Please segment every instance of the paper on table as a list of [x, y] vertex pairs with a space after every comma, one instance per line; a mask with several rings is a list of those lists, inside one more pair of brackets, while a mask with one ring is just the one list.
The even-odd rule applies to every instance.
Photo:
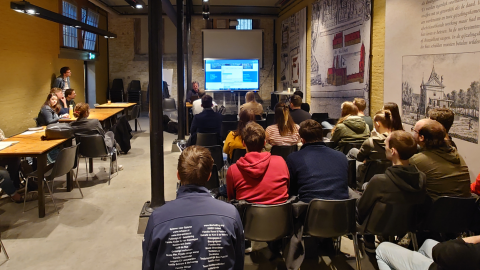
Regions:
[[0, 150], [2, 150], [10, 146], [19, 142], [20, 141], [1, 141], [0, 144]]
[[42, 129], [40, 130], [30, 131], [26, 131], [18, 135], [28, 135], [39, 132], [43, 132], [44, 130]]

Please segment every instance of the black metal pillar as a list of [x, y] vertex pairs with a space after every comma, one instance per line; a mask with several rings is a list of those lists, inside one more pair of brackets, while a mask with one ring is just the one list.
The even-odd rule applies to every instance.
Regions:
[[185, 76], [184, 72], [185, 68], [184, 55], [184, 4], [184, 0], [176, 0], [177, 14], [177, 78], [177, 89], [178, 111], [178, 140], [185, 140], [185, 119], [186, 115], [185, 110]]
[[151, 200], [148, 211], [150, 212], [155, 208], [165, 204], [164, 187], [164, 157], [163, 134], [163, 125], [162, 119], [163, 115], [162, 104], [162, 93], [163, 83], [162, 79], [163, 57], [163, 32], [162, 5], [161, 1], [149, 1], [148, 21], [149, 23], [149, 72], [150, 94], [149, 104], [150, 108], [150, 145], [151, 167]]
[[193, 5], [192, 0], [186, 0], [186, 22], [185, 29], [186, 35], [185, 33], [186, 39], [185, 37], [186, 49], [186, 61], [187, 69], [186, 67], [187, 81], [187, 92], [191, 91], [192, 89], [192, 52], [190, 44], [191, 44], [190, 40], [191, 36], [191, 18], [193, 11]]

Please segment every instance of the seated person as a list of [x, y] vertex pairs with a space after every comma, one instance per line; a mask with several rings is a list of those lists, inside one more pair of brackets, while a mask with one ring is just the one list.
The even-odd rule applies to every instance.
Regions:
[[392, 161], [392, 166], [388, 168], [384, 174], [377, 174], [370, 180], [362, 196], [357, 202], [357, 207], [358, 213], [357, 217], [359, 224], [363, 223], [372, 210], [377, 201], [393, 204], [422, 204], [425, 199], [425, 184], [426, 178], [425, 174], [417, 170], [415, 166], [409, 164], [409, 158], [413, 156], [417, 151], [417, 145], [412, 135], [404, 131], [393, 131], [387, 138], [385, 142], [386, 157]]
[[290, 114], [293, 120], [296, 124], [300, 124], [302, 122], [306, 120], [311, 119], [311, 115], [307, 112], [301, 109], [302, 100], [301, 97], [297, 95], [293, 95], [290, 100], [290, 110], [291, 108]]
[[364, 119], [364, 120], [369, 127], [370, 131], [374, 130], [373, 129], [373, 122], [371, 117], [369, 116], [365, 116], [364, 112], [366, 108], [366, 103], [365, 99], [361, 98], [355, 98], [353, 102], [353, 103], [358, 109], [358, 113], [357, 115]]
[[279, 102], [275, 107], [275, 124], [267, 127], [265, 131], [266, 133], [266, 141], [271, 145], [287, 146], [292, 145], [296, 145], [300, 140], [300, 136], [298, 132], [299, 126], [295, 124], [289, 112], [289, 107], [284, 104], [283, 102]]
[[446, 133], [445, 129], [439, 122], [429, 119], [421, 119], [412, 129], [416, 142], [421, 148], [419, 153], [410, 158], [410, 163], [426, 174], [426, 186], [427, 194], [434, 200], [441, 196], [466, 197], [470, 197], [470, 177], [468, 167], [463, 159], [458, 153], [456, 148], [449, 145], [445, 142]]
[[402, 122], [400, 115], [398, 106], [396, 103], [392, 102], [388, 102], [383, 105], [382, 110], [388, 110], [391, 112], [392, 116], [392, 131], [397, 130], [404, 130]]
[[247, 109], [249, 110], [244, 110], [240, 112], [238, 125], [236, 131], [230, 131], [224, 143], [223, 152], [228, 154], [229, 158], [232, 158], [233, 150], [236, 149], [245, 149], [241, 135], [243, 132], [247, 123], [251, 121], [255, 122], [255, 116], [253, 110]]
[[56, 95], [52, 93], [50, 93], [47, 97], [47, 99], [43, 105], [42, 106], [37, 118], [37, 126], [45, 126], [53, 123], [57, 123], [60, 119], [59, 115], [60, 111], [60, 105], [57, 104], [58, 99]]
[[[213, 111], [212, 106], [213, 106], [212, 99], [210, 95], [205, 94], [201, 100], [202, 104], [200, 105], [205, 109], [201, 113], [197, 114], [193, 119], [190, 130], [191, 137], [194, 137], [196, 142], [196, 133], [216, 133], [218, 136], [218, 145], [222, 145], [221, 133], [222, 119], [222, 115], [219, 113]], [[195, 144], [193, 142], [193, 138], [190, 140], [191, 144]]]
[[480, 174], [479, 174], [476, 179], [476, 181], [471, 184], [471, 193], [473, 193], [479, 195], [480, 195]]
[[248, 91], [250, 92], [247, 92], [245, 97], [246, 103], [240, 106], [240, 112], [244, 110], [250, 109], [253, 110], [254, 114], [257, 115], [262, 115], [263, 113], [263, 109], [262, 105], [255, 100], [255, 93], [252, 91]]
[[352, 148], [349, 152], [348, 157], [356, 160], [360, 162], [365, 162], [368, 160], [373, 160], [378, 159], [382, 160], [386, 159], [385, 152], [385, 141], [388, 136], [391, 132], [392, 120], [390, 111], [380, 110], [374, 117], [374, 122], [376, 133], [371, 135], [371, 137], [364, 141], [360, 149]]
[[[142, 245], [143, 253], [142, 270], [165, 269], [175, 269], [175, 261], [181, 262], [184, 267], [192, 269], [207, 269], [213, 265], [221, 265], [220, 269], [239, 270], [244, 269], [244, 237], [242, 221], [238, 212], [233, 205], [212, 198], [205, 185], [210, 178], [214, 161], [209, 151], [205, 148], [197, 146], [190, 146], [183, 151], [179, 157], [177, 177], [181, 185], [177, 192], [177, 198], [156, 209], [149, 218]], [[183, 249], [182, 254], [176, 253]], [[212, 256], [213, 251], [218, 255]]]
[[445, 139], [450, 146], [456, 147], [456, 145], [453, 141], [451, 137], [448, 133], [453, 124], [454, 120], [454, 112], [447, 108], [435, 108], [430, 110], [429, 110], [428, 114], [430, 119], [434, 120], [442, 124], [445, 129], [447, 134], [446, 135]]
[[[302, 103], [301, 105], [301, 109], [307, 112], [310, 112], [310, 105], [307, 103]], [[300, 96], [303, 101], [303, 92], [299, 90], [298, 90], [294, 92], [294, 95], [296, 95]]]
[[308, 203], [314, 198], [329, 200], [343, 200], [349, 198], [347, 173], [348, 169], [348, 163], [345, 155], [328, 147], [322, 142], [323, 138], [322, 126], [314, 120], [309, 119], [301, 122], [299, 132], [303, 145], [300, 151], [291, 153], [287, 158], [286, 162], [289, 170], [290, 177], [289, 196], [298, 195], [301, 201]]
[[199, 89], [199, 83], [197, 81], [193, 81], [192, 84], [192, 88], [191, 90], [187, 92], [186, 97], [186, 102], [191, 102], [192, 95], [193, 96], [198, 95]]
[[60, 110], [59, 114], [67, 114], [69, 113], [68, 108], [64, 94], [63, 90], [60, 88], [52, 88], [50, 93], [54, 93], [57, 97], [58, 98], [57, 102], [61, 109]]
[[69, 107], [71, 104], [74, 109], [76, 104], [74, 100], [76, 96], [76, 93], [74, 89], [67, 89], [65, 92], [66, 108], [70, 108]]
[[434, 240], [429, 239], [425, 241], [418, 251], [412, 251], [392, 243], [388, 242], [384, 242], [379, 245], [376, 251], [376, 255], [378, 266], [380, 270], [392, 270], [396, 269], [409, 270], [425, 270], [448, 269], [476, 270], [480, 269], [480, 236], [473, 236], [448, 241], [440, 243]]
[[248, 122], [242, 134], [243, 142], [247, 150], [247, 154], [239, 160], [228, 169], [226, 178], [228, 199], [245, 200], [250, 203], [271, 205], [269, 204], [278, 204], [285, 203], [288, 198], [289, 172], [283, 157], [272, 155], [268, 152], [261, 152], [265, 144], [265, 132], [261, 126], [254, 122]]
[[[10, 175], [8, 171], [2, 167], [0, 167], [0, 187], [4, 193], [5, 193], [10, 196], [11, 200], [17, 203], [22, 203], [24, 200], [22, 195], [17, 192], [18, 190], [19, 189], [14, 186], [14, 182], [11, 180]], [[38, 195], [39, 194], [35, 192], [31, 192], [26, 195], [28, 196], [27, 201], [29, 201], [37, 199]], [[18, 176], [18, 172], [17, 170], [17, 174]]]
[[335, 126], [332, 130], [332, 134], [331, 141], [335, 143], [336, 148], [335, 149], [343, 152], [345, 145], [351, 143], [363, 143], [369, 137], [370, 133], [369, 127], [361, 117], [357, 116], [358, 110], [356, 106], [351, 102], [344, 102], [341, 106], [342, 112], [341, 114], [342, 118], [340, 118]]
[[[196, 115], [202, 112], [203, 110], [203, 108], [201, 104], [202, 100], [200, 99], [206, 94], [205, 90], [201, 89], [198, 92], [198, 96], [199, 98], [194, 101], [193, 100], [192, 107], [192, 111], [193, 115]], [[212, 100], [212, 102], [213, 106], [214, 106], [218, 105]]]
[[74, 115], [78, 119], [76, 121], [71, 123], [75, 136], [94, 135], [98, 134], [103, 137], [108, 150], [111, 151], [115, 145], [114, 133], [111, 131], [105, 132], [102, 127], [98, 119], [88, 119], [90, 111], [89, 104], [81, 102], [76, 105], [74, 109]]

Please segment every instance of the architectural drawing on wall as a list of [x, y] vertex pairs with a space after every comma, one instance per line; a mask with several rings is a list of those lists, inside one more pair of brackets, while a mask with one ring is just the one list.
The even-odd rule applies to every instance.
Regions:
[[306, 67], [306, 8], [305, 8], [291, 16], [283, 21], [282, 22], [282, 38], [281, 55], [280, 59], [281, 63], [281, 71], [280, 76], [281, 84], [279, 87], [279, 91], [285, 90], [290, 87], [294, 87], [302, 91], [305, 91], [306, 79], [306, 75], [305, 71]]
[[449, 133], [452, 137], [478, 144], [479, 108], [480, 72], [480, 52], [475, 53], [465, 53], [409, 56], [404, 56], [402, 63], [402, 122], [413, 125], [419, 120], [427, 117], [429, 110], [436, 108], [448, 108], [455, 112], [455, 121]]
[[[371, 5], [370, 0], [319, 0], [312, 4], [312, 16], [311, 81], [312, 112], [339, 112], [332, 117], [338, 117], [340, 113], [339, 106], [344, 101], [350, 101], [357, 97], [362, 97], [369, 101], [369, 58], [366, 52], [370, 50]], [[365, 112], [368, 113], [368, 107]]]

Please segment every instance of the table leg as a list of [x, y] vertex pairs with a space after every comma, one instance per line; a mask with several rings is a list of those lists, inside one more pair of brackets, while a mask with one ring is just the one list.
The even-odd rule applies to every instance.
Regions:
[[[73, 187], [73, 174], [71, 170], [66, 176], [66, 182], [67, 186], [66, 188], [67, 192], [71, 192]], [[64, 143], [65, 147], [68, 147], [72, 146], [72, 139], [68, 140]]]
[[135, 119], [135, 132], [137, 132], [137, 119]]
[[89, 158], [89, 173], [93, 173], [93, 159], [91, 158]]
[[44, 186], [44, 181], [43, 181], [46, 168], [47, 164], [47, 154], [45, 153], [37, 157], [37, 161], [38, 183], [38, 204], [39, 218], [41, 218], [45, 217], [45, 205]]

